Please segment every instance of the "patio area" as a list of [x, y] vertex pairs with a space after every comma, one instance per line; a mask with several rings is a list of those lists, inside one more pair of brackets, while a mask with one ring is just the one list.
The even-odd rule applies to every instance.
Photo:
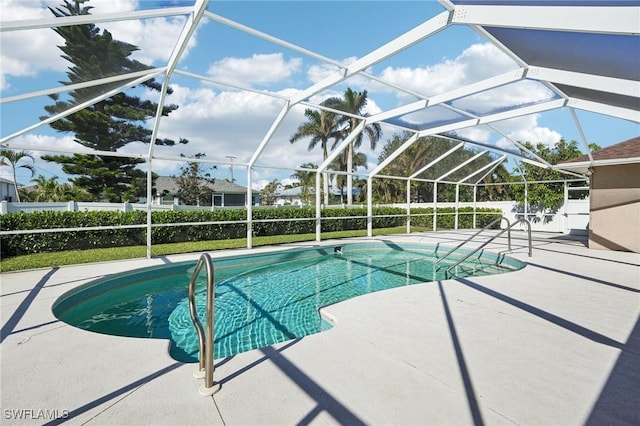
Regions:
[[[528, 258], [525, 232], [515, 232], [513, 250], [506, 254], [528, 263], [524, 269], [500, 275], [431, 282], [374, 293], [326, 307], [322, 313], [337, 324], [328, 331], [218, 360], [215, 375], [223, 389], [212, 397], [201, 397], [192, 374], [197, 365], [177, 362], [168, 355], [168, 341], [102, 335], [81, 330], [58, 321], [50, 310], [59, 295], [89, 280], [130, 269], [197, 258], [198, 254], [64, 267], [1, 274], [1, 403], [3, 424], [109, 424], [278, 425], [315, 424], [374, 425], [491, 424], [622, 425], [640, 424], [640, 254], [588, 249], [581, 239], [555, 234], [533, 233], [533, 257]], [[454, 246], [472, 233], [468, 230], [373, 238], [386, 240]], [[506, 239], [498, 239], [488, 247], [495, 252], [506, 252]], [[212, 252], [214, 258], [232, 252]], [[233, 249], [234, 256], [246, 252]]]

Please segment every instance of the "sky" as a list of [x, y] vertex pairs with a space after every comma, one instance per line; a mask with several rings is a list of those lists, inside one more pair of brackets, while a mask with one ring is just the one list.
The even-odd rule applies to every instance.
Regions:
[[[218, 85], [175, 73], [170, 81], [173, 92], [166, 101], [180, 107], [160, 123], [159, 136], [175, 139], [186, 138], [190, 143], [173, 147], [156, 147], [154, 153], [162, 157], [191, 156], [199, 152], [218, 164], [211, 176], [227, 180], [232, 173], [239, 184], [247, 185], [246, 165], [284, 106], [283, 100], [335, 72], [335, 67], [317, 59], [247, 34], [212, 20], [205, 20], [197, 29], [177, 66], [178, 70], [208, 77], [228, 85]], [[208, 11], [308, 50], [347, 65], [445, 10], [437, 1], [266, 1], [210, 1]], [[515, 69], [515, 64], [479, 34], [466, 27], [457, 26], [446, 29], [396, 55], [373, 66], [368, 73], [427, 95], [432, 95]], [[67, 80], [65, 73], [70, 64], [60, 57], [62, 39], [50, 29], [0, 32], [0, 93], [3, 98], [56, 87]], [[308, 150], [308, 140], [290, 144], [289, 139], [304, 120], [304, 104], [293, 108], [278, 128], [260, 156], [252, 176], [252, 184], [257, 190], [275, 178], [284, 184], [291, 183], [292, 169], [308, 162], [320, 165], [323, 156], [319, 148]], [[496, 123], [494, 128], [476, 128], [460, 131], [460, 135], [476, 141], [506, 147], [505, 135], [514, 140], [552, 145], [561, 138], [581, 141], [581, 135], [569, 111], [561, 110], [536, 114]], [[114, 38], [140, 47], [132, 57], [150, 66], [164, 66], [187, 17], [175, 16], [149, 19], [99, 23], [97, 27], [110, 31]], [[29, 146], [35, 157], [36, 174], [64, 182], [67, 178], [58, 165], [40, 159], [47, 149], [80, 149], [71, 134], [58, 133], [45, 124], [10, 141]], [[313, 96], [310, 101], [318, 103], [331, 96], [340, 96], [348, 86], [357, 91], [367, 90], [369, 101], [366, 112], [372, 114], [415, 101], [412, 97], [364, 77], [357, 76]], [[515, 105], [531, 97], [540, 100], [549, 99], [553, 93], [538, 83], [525, 81], [465, 99], [457, 105], [483, 114], [505, 105]], [[588, 143], [596, 143], [603, 147], [637, 136], [638, 124], [583, 111], [576, 112]], [[0, 105], [0, 131], [3, 138], [38, 122], [50, 100], [45, 96]], [[2, 0], [1, 19], [6, 21], [52, 17], [46, 6], [59, 7], [62, 1]], [[192, 1], [90, 0], [94, 14], [190, 5]], [[383, 136], [373, 151], [367, 142], [359, 149], [367, 155], [369, 171], [375, 167], [382, 147], [399, 129], [383, 125]], [[455, 118], [455, 112], [439, 107], [427, 114], [420, 112], [404, 118], [417, 123]], [[183, 163], [160, 159], [153, 162], [153, 170], [161, 175], [177, 175]], [[148, 147], [141, 143], [132, 143], [121, 151], [146, 155]], [[157, 102], [158, 94], [135, 88], [126, 91]], [[31, 176], [18, 168], [18, 183], [28, 184]], [[9, 167], [0, 167], [0, 176], [9, 177]], [[236, 85], [253, 91], [237, 90]]]

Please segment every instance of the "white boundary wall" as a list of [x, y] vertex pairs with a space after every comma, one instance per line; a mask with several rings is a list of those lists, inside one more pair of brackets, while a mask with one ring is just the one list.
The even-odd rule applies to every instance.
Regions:
[[[582, 200], [568, 200], [567, 204], [562, 206], [555, 214], [528, 213], [527, 216], [531, 223], [533, 231], [583, 235], [588, 235], [589, 213], [589, 199]], [[494, 202], [462, 202], [457, 204], [458, 208], [480, 208], [494, 208], [501, 209], [503, 214], [511, 223], [524, 218], [524, 212], [517, 210], [518, 203], [515, 201], [498, 201]], [[436, 208], [456, 208], [456, 202], [438, 202]], [[412, 203], [411, 208], [422, 207], [429, 208], [434, 207], [433, 203]], [[396, 207], [406, 208], [406, 204], [392, 204]], [[522, 229], [526, 229], [524, 225], [521, 225]], [[468, 213], [462, 212], [459, 214], [466, 214]]]

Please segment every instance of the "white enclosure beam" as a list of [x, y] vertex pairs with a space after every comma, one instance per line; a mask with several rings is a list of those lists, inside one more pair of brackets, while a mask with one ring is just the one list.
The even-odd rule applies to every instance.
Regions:
[[415, 142], [419, 138], [417, 133], [412, 136], [386, 158], [369, 173], [368, 177], [370, 178], [376, 175], [388, 165], [392, 162]]
[[429, 136], [458, 130], [462, 128], [471, 127], [479, 123], [479, 119], [466, 119], [464, 120], [448, 124], [441, 126], [434, 127], [422, 130], [418, 132], [419, 137]]
[[143, 82], [154, 78], [159, 72], [155, 73], [152, 73], [131, 81], [101, 95], [76, 105], [75, 106], [53, 116], [49, 117], [19, 131], [0, 139], [0, 145], [5, 145], [9, 140], [22, 135], [42, 126], [51, 123], [74, 113], [101, 101], [107, 98], [123, 91], [128, 88], [135, 86]]
[[37, 152], [73, 154], [92, 155], [96, 155], [113, 157], [128, 158], [141, 159], [146, 160], [147, 158], [146, 154], [140, 154], [111, 151], [96, 150], [83, 147], [84, 146], [78, 144], [79, 148], [75, 148], [71, 147], [67, 148], [60, 148], [41, 146], [36, 146], [20, 143], [7, 143], [2, 146], [10, 149], [17, 150], [25, 150]]
[[[377, 114], [368, 118], [368, 122], [377, 122], [397, 117], [424, 109], [424, 108], [442, 104], [449, 101], [474, 94], [483, 91], [521, 80], [525, 74], [525, 69], [520, 69], [511, 71], [474, 83], [440, 94], [431, 97], [427, 97], [423, 100], [418, 101], [389, 110]], [[456, 110], [461, 114], [469, 116], [471, 115], [463, 111]]]
[[456, 89], [433, 96], [429, 97], [428, 105], [432, 106], [446, 102], [505, 85], [523, 79], [525, 75], [525, 69], [520, 68], [508, 72], [470, 84], [464, 85]]
[[579, 120], [575, 111], [573, 108], [569, 108], [573, 119], [577, 129], [580, 135], [583, 148], [587, 154], [590, 162], [593, 162], [594, 160], [586, 138]]
[[358, 125], [342, 142], [331, 151], [326, 159], [322, 163], [318, 168], [318, 172], [324, 172], [331, 163], [349, 144], [353, 142], [358, 135], [364, 128], [366, 123], [363, 119]]
[[515, 5], [460, 5], [455, 7], [451, 23], [459, 24], [515, 28], [615, 34], [638, 34], [638, 8], [634, 6], [553, 6], [545, 5], [537, 6]]
[[[494, 126], [490, 124], [486, 125], [504, 138], [508, 140], [521, 150], [527, 153], [535, 158], [542, 163], [547, 164], [545, 165], [550, 165], [548, 162], [530, 150], [524, 145], [518, 141], [514, 140], [506, 134], [498, 129]], [[516, 157], [527, 158], [521, 155], [516, 155]]]
[[415, 178], [436, 164], [457, 150], [463, 147], [464, 146], [464, 142], [462, 142], [457, 145], [435, 159], [410, 176], [409, 179], [413, 179]]
[[0, 32], [10, 31], [40, 29], [87, 24], [94, 24], [98, 23], [164, 17], [178, 15], [185, 15], [189, 14], [193, 11], [193, 7], [179, 7], [132, 11], [112, 13], [106, 13], [82, 15], [66, 17], [42, 19], [7, 21], [0, 22]]
[[230, 19], [215, 14], [205, 10], [205, 16], [210, 19], [217, 22], [261, 39], [278, 45], [324, 62], [335, 66], [339, 68], [346, 69], [347, 65], [304, 48], [271, 35], [239, 23]]
[[367, 118], [367, 123], [374, 123], [401, 116], [424, 109], [427, 105], [428, 101], [426, 100], [421, 100], [414, 102], [395, 108], [373, 115]]
[[465, 177], [456, 182], [458, 184], [464, 183], [465, 181], [478, 174], [486, 170], [491, 168], [492, 169], [502, 162], [506, 159], [506, 155], [503, 155], [503, 156], [496, 160], [490, 163], [471, 173]]
[[568, 106], [574, 108], [597, 113], [606, 115], [630, 121], [640, 123], [640, 111], [631, 109], [623, 108], [586, 100], [575, 98], [569, 98], [568, 102]]
[[546, 81], [573, 86], [610, 93], [625, 95], [640, 95], [640, 81], [636, 81], [609, 77], [575, 72], [541, 67], [530, 67], [526, 77], [535, 80]]
[[551, 110], [563, 107], [567, 101], [564, 98], [550, 101], [524, 107], [510, 110], [502, 112], [481, 117], [478, 124], [483, 124], [498, 121], [509, 119], [522, 116]]
[[477, 185], [496, 169], [502, 162], [506, 160], [507, 156], [506, 155], [500, 158], [501, 159], [496, 160], [495, 165], [484, 174], [473, 184], [474, 188], [474, 196], [477, 189]]
[[350, 75], [363, 70], [417, 43], [440, 31], [447, 26], [451, 12], [443, 12], [412, 29], [386, 44], [355, 61], [349, 64], [347, 74]]
[[209, 0], [196, 0], [193, 9], [192, 14], [190, 14], [176, 43], [167, 63], [167, 81], [169, 79], [188, 44], [188, 43], [195, 31], [207, 7]]
[[286, 116], [290, 109], [289, 104], [286, 104], [281, 110], [264, 137], [260, 144], [255, 151], [248, 164], [249, 168], [253, 167], [255, 163], [263, 151], [273, 135], [281, 124]]
[[170, 80], [173, 72], [198, 24], [203, 15], [209, 0], [196, 0], [191, 13], [188, 18], [182, 30], [167, 62], [165, 78], [162, 85], [151, 136], [148, 153], [148, 158], [152, 157], [158, 135], [159, 127], [163, 113], [164, 105], [169, 86]]
[[235, 83], [230, 82], [226, 82], [214, 79], [203, 75], [197, 74], [183, 70], [175, 69], [173, 73], [203, 81], [214, 84], [219, 86], [228, 87], [239, 90], [258, 94], [280, 99], [286, 100], [290, 99], [288, 97], [272, 91], [261, 90], [246, 86], [239, 85]]
[[0, 104], [8, 103], [18, 101], [44, 96], [72, 91], [85, 88], [93, 87], [125, 80], [130, 80], [150, 74], [158, 75], [158, 74], [163, 72], [167, 68], [161, 67], [109, 77], [93, 80], [81, 83], [66, 85], [54, 88], [7, 97], [0, 98]]
[[444, 174], [439, 177], [440, 178], [435, 179], [435, 182], [438, 182], [467, 165], [474, 161], [478, 158], [489, 152], [487, 151], [483, 151], [479, 153], [468, 159], [459, 165], [452, 169], [451, 169]]
[[329, 87], [344, 80], [354, 74], [364, 70], [369, 67], [425, 39], [431, 35], [441, 30], [447, 26], [450, 14], [449, 12], [443, 12], [411, 30], [408, 31], [395, 39], [353, 62], [342, 72], [333, 74], [291, 98], [291, 103], [296, 104], [307, 99], [312, 96]]

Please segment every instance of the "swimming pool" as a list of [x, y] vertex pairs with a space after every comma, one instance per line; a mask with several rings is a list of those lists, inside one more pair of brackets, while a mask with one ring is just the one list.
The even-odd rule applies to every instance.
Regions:
[[[436, 269], [433, 262], [437, 257], [438, 248], [433, 245], [381, 243], [356, 243], [214, 259], [215, 273], [215, 359], [220, 358], [319, 332], [332, 327], [318, 313], [322, 307], [364, 294], [397, 287], [445, 279], [446, 264]], [[189, 314], [187, 286], [197, 262], [189, 261], [140, 269], [108, 276], [92, 281], [64, 294], [54, 303], [53, 312], [57, 318], [76, 327], [99, 333], [124, 336], [166, 339], [170, 341], [170, 354], [176, 360], [195, 363], [198, 358], [198, 340]], [[526, 264], [505, 256], [485, 252], [480, 256], [469, 259], [456, 268], [455, 276], [459, 277], [495, 274], [521, 269]], [[196, 306], [199, 317], [205, 321], [205, 277], [203, 272], [197, 281]]]

